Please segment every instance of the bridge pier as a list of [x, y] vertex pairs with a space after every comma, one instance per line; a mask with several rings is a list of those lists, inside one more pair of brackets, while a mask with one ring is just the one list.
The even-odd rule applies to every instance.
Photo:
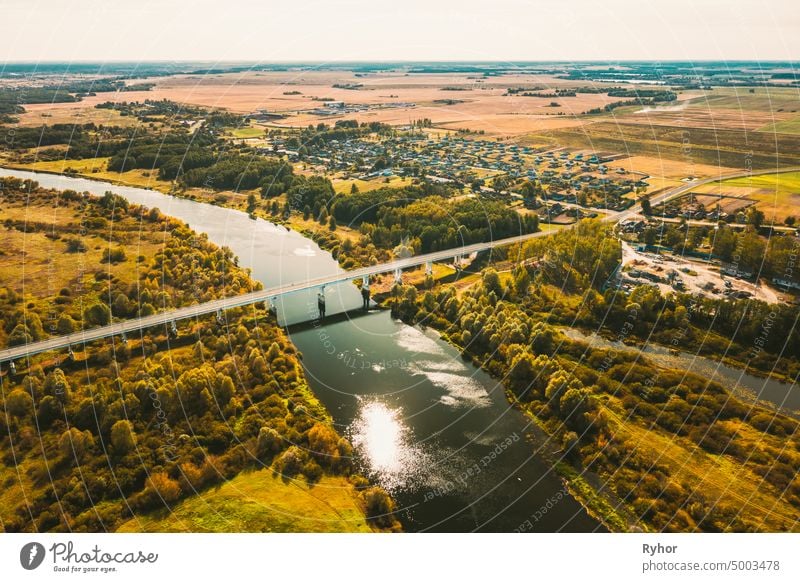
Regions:
[[431, 261], [427, 261], [425, 264], [425, 271], [426, 275], [431, 275], [433, 274], [432, 263]]
[[364, 288], [369, 289], [370, 281], [370, 276], [366, 275], [362, 277], [362, 289]]
[[398, 268], [394, 270], [394, 281], [397, 285], [402, 283], [402, 269]]

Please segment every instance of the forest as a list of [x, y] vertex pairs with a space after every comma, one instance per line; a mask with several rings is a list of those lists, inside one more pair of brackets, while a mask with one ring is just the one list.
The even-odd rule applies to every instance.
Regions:
[[[792, 531], [800, 505], [800, 483], [796, 474], [800, 461], [800, 436], [797, 419], [739, 398], [709, 379], [654, 364], [644, 354], [590, 347], [587, 343], [568, 339], [559, 329], [559, 320], [603, 326], [618, 338], [629, 336], [631, 328], [648, 325], [655, 313], [669, 322], [673, 334], [685, 325], [689, 314], [682, 305], [654, 304], [647, 299], [648, 289], [641, 287], [626, 298], [597, 292], [597, 284], [619, 259], [606, 225], [582, 223], [575, 233], [561, 233], [548, 239], [547, 246], [535, 240], [525, 254], [539, 259], [503, 277], [491, 268], [483, 271], [481, 282], [461, 294], [446, 286], [422, 292], [413, 287], [396, 287], [389, 301], [395, 314], [407, 321], [436, 328], [470, 359], [504, 382], [510, 398], [560, 444], [565, 457], [558, 469], [566, 477], [598, 475], [602, 482], [601, 495], [585, 500], [612, 530], [626, 530], [633, 524], [654, 531]], [[558, 264], [567, 253], [575, 256], [580, 265], [573, 267]], [[731, 313], [722, 318], [732, 326], [741, 313]], [[731, 491], [753, 493], [744, 501]], [[730, 474], [719, 469], [720, 463], [732, 465]], [[597, 273], [597, 277], [579, 278], [576, 273]], [[583, 246], [575, 250], [573, 237], [580, 237]], [[774, 354], [777, 347], [769, 343], [763, 350]], [[615, 303], [612, 316], [599, 322]], [[744, 310], [737, 301], [730, 309]]]
[[[374, 529], [397, 529], [389, 496], [353, 472], [351, 445], [333, 429], [330, 416], [308, 387], [296, 350], [266, 310], [254, 307], [227, 312], [222, 324], [213, 317], [180, 325], [177, 337], [158, 329], [92, 346], [69, 356], [43, 356], [0, 376], [4, 414], [0, 418], [0, 480], [10, 495], [0, 506], [4, 531], [112, 531], [135, 516], [171, 507], [245, 471], [266, 469], [265, 478], [312, 486], [327, 474], [349, 479]], [[12, 214], [32, 192], [66, 217], [44, 237], [41, 225], [33, 224], [26, 235], [32, 241], [47, 240], [42, 253], [85, 254], [93, 280], [83, 289], [84, 277], [54, 293], [22, 294], [11, 270], [0, 271], [0, 307], [9, 338], [39, 339], [46, 334], [41, 322], [58, 321], [58, 332], [171, 307], [257, 288], [227, 249], [220, 249], [182, 223], [109, 194], [103, 197], [38, 189], [35, 183], [6, 179], [2, 181], [3, 211]], [[151, 257], [129, 255], [125, 242], [133, 233], [161, 247]], [[79, 224], [87, 231], [77, 245], [73, 240]], [[99, 240], [114, 252], [100, 253]], [[6, 229], [17, 230], [19, 223], [7, 223]]]

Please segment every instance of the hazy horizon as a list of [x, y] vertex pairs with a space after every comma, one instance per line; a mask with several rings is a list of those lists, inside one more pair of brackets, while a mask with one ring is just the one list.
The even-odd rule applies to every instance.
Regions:
[[334, 5], [320, 0], [290, 3], [231, 0], [223, 5], [213, 0], [195, 0], [188, 11], [181, 0], [146, 0], [133, 5], [84, 0], [66, 3], [55, 0], [5, 0], [3, 9], [6, 22], [15, 23], [0, 40], [0, 59], [4, 62], [377, 62], [475, 62], [702, 61], [792, 61], [800, 58], [800, 13], [793, 4], [763, 0], [675, 0], [667, 5], [641, 3], [634, 0], [609, 0], [601, 4], [588, 0], [574, 0], [565, 6], [539, 0], [498, 0], [490, 5], [474, 0], [429, 2], [414, 0], [398, 3], [385, 1], [343, 0]]

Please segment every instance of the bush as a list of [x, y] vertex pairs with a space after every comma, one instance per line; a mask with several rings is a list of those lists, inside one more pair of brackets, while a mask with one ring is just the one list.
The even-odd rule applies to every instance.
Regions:
[[108, 263], [116, 264], [122, 262], [126, 260], [126, 254], [123, 248], [119, 247], [112, 249], [106, 247], [103, 251], [101, 262]]
[[71, 253], [86, 252], [87, 248], [84, 242], [77, 238], [73, 237], [66, 240], [67, 252]]

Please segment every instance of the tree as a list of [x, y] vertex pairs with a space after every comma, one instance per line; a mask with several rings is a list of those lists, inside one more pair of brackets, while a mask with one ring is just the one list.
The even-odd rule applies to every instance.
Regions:
[[136, 446], [136, 438], [132, 423], [127, 420], [119, 420], [112, 425], [111, 430], [111, 442], [114, 449], [119, 454], [124, 455]]
[[754, 272], [759, 271], [762, 263], [764, 260], [766, 245], [763, 239], [754, 231], [749, 230], [739, 236], [739, 248], [740, 265], [750, 269]]
[[94, 446], [94, 438], [90, 430], [82, 431], [72, 426], [71, 428], [63, 432], [58, 441], [60, 451], [63, 457], [68, 458], [73, 458], [79, 462], [83, 459], [84, 455]]
[[33, 342], [33, 337], [26, 325], [19, 323], [14, 327], [7, 340], [9, 346], [14, 346], [27, 344]]
[[278, 452], [282, 446], [283, 440], [279, 433], [275, 429], [268, 427], [261, 427], [257, 437], [257, 452], [259, 457]]
[[643, 235], [643, 239], [646, 245], [651, 246], [655, 245], [658, 240], [659, 236], [659, 232], [657, 228], [649, 227], [644, 230]]
[[62, 314], [57, 321], [56, 326], [57, 331], [61, 335], [66, 335], [70, 334], [74, 332], [74, 321], [70, 316], [66, 314]]
[[44, 393], [53, 397], [63, 404], [68, 402], [71, 394], [71, 390], [64, 373], [60, 368], [55, 368], [46, 378], [43, 387]]
[[7, 410], [12, 416], [21, 417], [25, 416], [33, 411], [33, 400], [30, 394], [26, 391], [20, 388], [17, 388], [8, 393], [5, 400]]
[[155, 472], [147, 478], [145, 493], [149, 493], [154, 497], [169, 503], [173, 502], [179, 499], [181, 495], [181, 491], [179, 483], [163, 472]]
[[247, 198], [247, 214], [253, 214], [257, 207], [257, 199], [254, 193], [251, 192]]
[[651, 216], [652, 212], [651, 202], [649, 196], [643, 196], [640, 200], [641, 207], [642, 209], [642, 213], [646, 216]]
[[736, 249], [736, 235], [729, 226], [723, 225], [716, 230], [712, 231], [711, 238], [712, 249], [714, 254], [724, 261], [730, 261]]
[[516, 295], [525, 295], [527, 292], [530, 285], [530, 276], [525, 265], [518, 265], [515, 270], [514, 275], [514, 287]]
[[376, 486], [366, 490], [362, 493], [365, 502], [368, 518], [383, 527], [392, 527], [395, 523], [395, 519], [393, 515], [395, 508], [394, 502], [388, 494], [381, 488]]
[[325, 424], [318, 422], [308, 431], [309, 449], [318, 456], [321, 463], [329, 466], [338, 460], [338, 444], [340, 437], [331, 427]]
[[96, 325], [108, 325], [111, 320], [111, 312], [108, 306], [103, 303], [96, 303], [84, 311], [84, 318], [89, 324]]
[[74, 237], [71, 237], [66, 240], [67, 252], [71, 253], [86, 252], [87, 248], [84, 242], [78, 238]]
[[114, 315], [121, 317], [127, 316], [130, 310], [130, 301], [124, 293], [119, 293], [114, 300], [112, 304], [112, 311]]
[[329, 219], [328, 223], [328, 227], [330, 231], [335, 231], [337, 227], [337, 225], [336, 220], [334, 216], [330, 216]]
[[126, 253], [122, 247], [112, 248], [105, 248], [102, 255], [101, 262], [115, 264], [122, 262], [126, 260]]
[[483, 285], [488, 294], [494, 292], [498, 298], [502, 296], [502, 284], [499, 276], [495, 269], [489, 268], [484, 271], [483, 276]]
[[763, 223], [765, 217], [763, 212], [754, 206], [752, 206], [747, 210], [746, 217], [747, 224], [752, 226], [756, 229], [760, 228]]

